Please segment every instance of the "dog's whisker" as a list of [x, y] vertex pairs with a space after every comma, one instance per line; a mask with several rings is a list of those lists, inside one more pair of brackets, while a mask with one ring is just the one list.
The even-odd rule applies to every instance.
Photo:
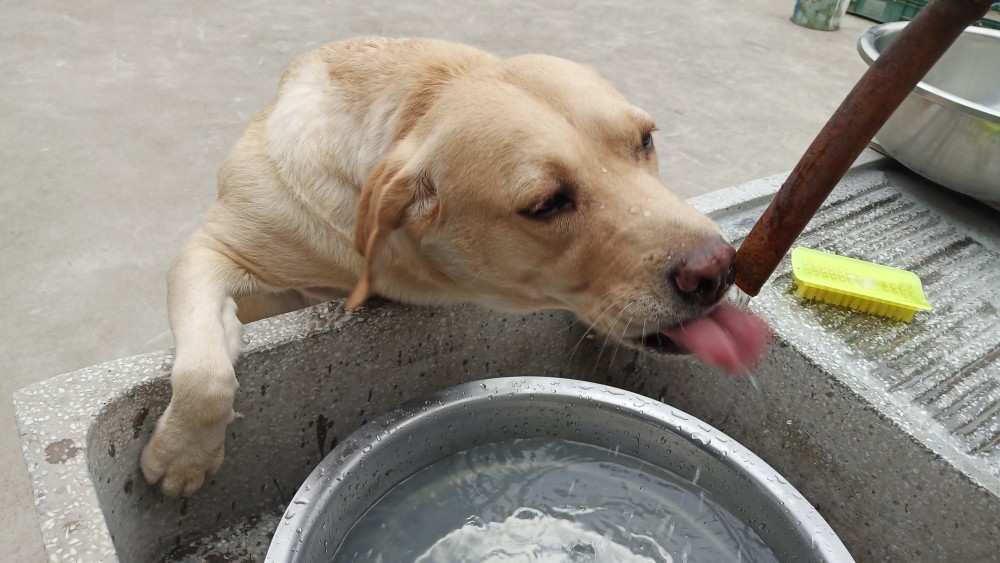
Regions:
[[566, 365], [568, 366], [579, 347], [604, 315], [621, 300], [621, 296], [609, 304], [588, 328], [577, 342], [572, 349]]
[[591, 333], [594, 327], [604, 314], [616, 304], [612, 303], [602, 313], [587, 329], [571, 350], [570, 356], [567, 360], [567, 366], [569, 365], [582, 343]]
[[[632, 315], [627, 322], [625, 327], [620, 336], [618, 340], [618, 343], [615, 348], [609, 362], [609, 368], [608, 372], [610, 376], [612, 366], [618, 350], [620, 347], [628, 331], [629, 326], [634, 319], [634, 315]], [[634, 301], [628, 305], [626, 309], [630, 307], [636, 303]]]
[[[569, 324], [566, 328], [562, 329], [563, 330], [557, 333], [561, 334], [568, 331], [573, 329], [575, 327], [579, 325], [575, 322]], [[610, 290], [597, 297], [596, 300], [599, 301], [612, 292], [614, 290]], [[593, 323], [589, 330], [593, 328]]]
[[[604, 342], [599, 353], [599, 355], [595, 363], [594, 368], [592, 373], [595, 373], [605, 350], [609, 339], [611, 335], [611, 331], [609, 330]], [[613, 327], [623, 315], [627, 309], [631, 306], [631, 302], [625, 305], [620, 312], [611, 325]]]

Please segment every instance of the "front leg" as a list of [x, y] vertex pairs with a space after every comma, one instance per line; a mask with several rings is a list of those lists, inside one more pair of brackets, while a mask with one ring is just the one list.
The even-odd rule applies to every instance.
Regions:
[[250, 275], [231, 260], [214, 250], [212, 241], [197, 231], [188, 241], [168, 271], [168, 301], [170, 322], [175, 342], [175, 361], [171, 377], [172, 397], [141, 457], [140, 464], [146, 480], [152, 485], [162, 479], [161, 488], [167, 496], [190, 496], [200, 488], [207, 474], [214, 473], [223, 463], [226, 427], [234, 418], [233, 406], [234, 394], [239, 385], [235, 376], [234, 365], [242, 350], [241, 334], [242, 326], [236, 315], [236, 299], [252, 292], [256, 285]]

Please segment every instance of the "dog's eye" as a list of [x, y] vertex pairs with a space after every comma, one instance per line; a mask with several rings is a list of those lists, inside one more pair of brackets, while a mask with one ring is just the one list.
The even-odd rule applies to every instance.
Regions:
[[645, 152], [649, 152], [653, 147], [653, 141], [652, 132], [646, 132], [642, 137], [641, 141], [642, 143], [642, 147]]
[[561, 192], [557, 192], [535, 205], [521, 212], [524, 216], [535, 219], [541, 219], [551, 217], [561, 213], [573, 210], [576, 204], [568, 194]]

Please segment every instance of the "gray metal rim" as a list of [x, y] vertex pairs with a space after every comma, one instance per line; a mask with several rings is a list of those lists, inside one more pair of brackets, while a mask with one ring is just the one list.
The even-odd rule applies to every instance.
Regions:
[[[991, 122], [1000, 125], [1000, 112], [989, 107], [963, 98], [922, 81], [913, 89], [915, 93], [937, 104], [954, 109], [964, 114]], [[865, 31], [858, 40], [858, 52], [869, 66], [877, 59], [880, 53], [876, 48], [877, 41], [882, 37], [899, 33], [909, 22], [903, 21], [886, 23], [874, 26]], [[962, 33], [990, 37], [1000, 42], [1000, 31], [979, 27], [969, 27]]]

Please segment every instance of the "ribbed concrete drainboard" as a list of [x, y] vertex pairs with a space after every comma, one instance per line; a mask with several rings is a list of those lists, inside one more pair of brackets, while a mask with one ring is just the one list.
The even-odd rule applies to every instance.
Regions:
[[[935, 309], [904, 325], [823, 305], [803, 304], [794, 296], [786, 264], [750, 305], [773, 325], [778, 338], [756, 377], [757, 386], [719, 374], [685, 357], [659, 361], [631, 351], [601, 352], [603, 338], [583, 339], [585, 328], [564, 314], [498, 315], [469, 307], [445, 310], [413, 309], [381, 302], [351, 313], [335, 302], [248, 326], [249, 350], [237, 369], [241, 385], [235, 408], [246, 415], [231, 427], [225, 465], [193, 500], [167, 500], [144, 483], [137, 469], [138, 456], [168, 398], [169, 351], [128, 358], [63, 375], [16, 393], [16, 412], [46, 550], [53, 561], [251, 561], [262, 557], [285, 504], [311, 469], [332, 447], [371, 416], [431, 390], [481, 378], [526, 375], [571, 377], [605, 382], [671, 403], [735, 437], [789, 479], [819, 510], [859, 561], [993, 561], [1000, 555], [1000, 360], [1000, 212], [951, 195], [869, 154], [868, 163], [852, 169], [799, 244], [917, 271]], [[783, 179], [777, 176], [700, 198], [694, 204], [712, 214], [735, 241], [747, 232]]]
[[[773, 291], [761, 298], [761, 308], [789, 309], [789, 322], [819, 327], [829, 353], [836, 353], [862, 365], [875, 378], [880, 389], [899, 404], [909, 406], [913, 423], [939, 427], [942, 437], [952, 441], [955, 450], [986, 471], [1000, 478], [1000, 456], [996, 452], [1000, 439], [1000, 279], [1000, 253], [989, 249], [966, 231], [892, 186], [883, 171], [855, 175], [814, 219], [797, 244], [909, 270], [919, 274], [934, 311], [917, 315], [916, 322], [907, 324], [851, 313], [833, 306], [817, 305], [801, 308], [791, 291], [793, 284], [787, 259], [772, 280]], [[736, 242], [746, 234], [756, 214], [722, 221], [729, 235]]]
[[[910, 324], [863, 315], [827, 304], [804, 303], [796, 296], [787, 257], [752, 306], [776, 328], [781, 345], [789, 345], [836, 382], [829, 389], [810, 392], [807, 408], [819, 411], [802, 415], [806, 429], [792, 416], [779, 450], [793, 450], [778, 466], [779, 470], [800, 472], [801, 486], [812, 490], [816, 503], [825, 496], [840, 507], [829, 510], [829, 518], [859, 560], [1000, 560], [1000, 324], [1000, 212], [924, 182], [883, 160], [853, 169], [795, 243], [799, 245], [916, 271], [935, 310], [919, 314]], [[732, 241], [739, 243], [760, 215], [767, 199], [783, 178], [776, 178], [705, 198], [703, 207], [710, 208]], [[812, 461], [795, 459], [795, 449], [814, 452]], [[775, 442], [762, 437], [756, 447], [773, 452]], [[852, 406], [835, 401], [844, 392]], [[882, 546], [874, 538], [884, 533]]]

